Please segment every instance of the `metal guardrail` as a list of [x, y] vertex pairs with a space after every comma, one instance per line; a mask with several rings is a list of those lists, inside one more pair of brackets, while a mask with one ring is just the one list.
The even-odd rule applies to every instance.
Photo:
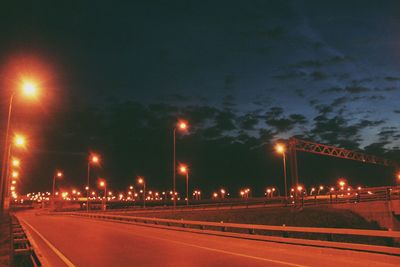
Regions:
[[11, 217], [11, 228], [10, 226], [11, 234], [11, 266], [18, 267], [37, 267], [42, 266], [31, 245], [24, 231], [17, 218], [13, 214]]
[[218, 229], [225, 232], [231, 229], [237, 229], [244, 230], [251, 234], [255, 234], [255, 230], [275, 232], [280, 232], [283, 237], [287, 237], [289, 232], [298, 233], [323, 234], [327, 236], [328, 241], [332, 241], [332, 235], [361, 236], [387, 238], [391, 239], [390, 240], [389, 244], [393, 244], [393, 239], [395, 238], [400, 239], [400, 231], [382, 230], [369, 230], [357, 229], [335, 228], [300, 227], [288, 226], [280, 226], [262, 225], [250, 224], [228, 223], [221, 223], [202, 221], [176, 220], [172, 219], [149, 218], [132, 216], [100, 214], [96, 213], [65, 213], [65, 214], [99, 219], [103, 219], [121, 221], [127, 221], [143, 223], [163, 224], [168, 226], [195, 227], [204, 230], [208, 227], [209, 228]]

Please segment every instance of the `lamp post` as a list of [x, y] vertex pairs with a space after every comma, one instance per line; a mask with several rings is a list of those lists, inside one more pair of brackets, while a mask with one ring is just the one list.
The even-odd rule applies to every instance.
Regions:
[[173, 206], [175, 209], [176, 205], [176, 199], [175, 195], [176, 191], [176, 169], [175, 169], [177, 165], [176, 164], [176, 131], [177, 129], [182, 132], [186, 132], [188, 128], [188, 125], [186, 121], [180, 120], [174, 128], [173, 131], [173, 197]]
[[106, 210], [107, 194], [107, 185], [105, 180], [103, 178], [99, 183], [99, 187], [104, 188], [104, 196], [102, 202], [102, 210], [104, 211]]
[[280, 154], [282, 154], [283, 160], [284, 178], [284, 184], [285, 198], [287, 201], [287, 181], [286, 164], [286, 149], [284, 145], [279, 143], [275, 146], [276, 151]]
[[89, 211], [89, 200], [90, 182], [90, 168], [91, 164], [98, 165], [100, 162], [100, 158], [99, 156], [95, 154], [91, 154], [89, 157], [88, 161], [87, 170], [87, 187], [86, 185], [87, 198], [86, 209], [88, 213]]
[[52, 195], [51, 206], [54, 210], [55, 198], [55, 186], [56, 178], [62, 178], [63, 174], [61, 171], [56, 171], [53, 176], [52, 191]]
[[[4, 147], [3, 156], [2, 168], [0, 186], [0, 207], [1, 211], [7, 211], [9, 206], [8, 199], [8, 194], [9, 188], [7, 180], [7, 173], [9, 168], [10, 150], [9, 148], [10, 146], [9, 134], [11, 122], [13, 106], [13, 102], [16, 91], [13, 91], [10, 96], [8, 108], [8, 111], [6, 127]], [[21, 85], [22, 93], [26, 96], [31, 97], [36, 95], [37, 88], [36, 84], [31, 81], [24, 80]]]
[[26, 138], [20, 134], [16, 134], [13, 139], [13, 142], [9, 144], [7, 151], [7, 162], [6, 166], [4, 183], [3, 192], [3, 196], [1, 206], [4, 212], [8, 211], [10, 206], [10, 191], [11, 181], [10, 176], [13, 178], [18, 178], [20, 174], [16, 171], [12, 171], [10, 175], [10, 156], [12, 148], [13, 147], [21, 148], [25, 147], [26, 143]]
[[187, 207], [189, 205], [188, 188], [189, 174], [189, 170], [187, 165], [181, 164], [179, 168], [179, 172], [183, 175], [186, 175], [186, 203]]
[[138, 177], [138, 182], [139, 184], [143, 184], [143, 208], [145, 208], [146, 194], [146, 183], [143, 177]]
[[222, 201], [225, 197], [225, 193], [226, 193], [225, 189], [221, 188], [223, 189], [220, 189], [221, 197]]

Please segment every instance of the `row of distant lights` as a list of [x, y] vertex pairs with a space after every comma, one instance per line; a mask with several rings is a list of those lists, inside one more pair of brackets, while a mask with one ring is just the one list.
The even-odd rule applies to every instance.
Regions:
[[[158, 192], [154, 192], [150, 190], [147, 194], [146, 200], [165, 200], [169, 194], [172, 201], [173, 199], [173, 191], [160, 193]], [[45, 192], [43, 193], [40, 192], [36, 193], [30, 193], [26, 195], [30, 200], [35, 201], [49, 200], [51, 193], [49, 192]], [[80, 191], [72, 190], [71, 193], [67, 192], [61, 192], [61, 198], [65, 200], [76, 200], [82, 195]], [[132, 191], [128, 191], [125, 198], [125, 195], [121, 193], [118, 195], [118, 200], [125, 201], [130, 200], [134, 201], [140, 195], [137, 193], [132, 193]], [[310, 190], [310, 195], [318, 194], [322, 191], [329, 188], [329, 192], [335, 192], [337, 188], [333, 187], [325, 187], [321, 185], [318, 187], [318, 191], [314, 186]], [[338, 189], [343, 195], [346, 190], [349, 196], [354, 189], [351, 186], [345, 187], [346, 183], [343, 181], [339, 181], [338, 183], [340, 187]], [[217, 192], [213, 192], [212, 195], [213, 198], [217, 198], [219, 197], [223, 198], [230, 195], [226, 190], [222, 188]], [[240, 197], [244, 198], [249, 197], [250, 192], [251, 192], [250, 188], [245, 188], [240, 190]], [[266, 196], [272, 196], [277, 191], [276, 187], [267, 187], [265, 193]], [[105, 199], [105, 197], [97, 196], [97, 192], [92, 191], [89, 199], [94, 200], [98, 199], [99, 200]], [[194, 190], [192, 195], [196, 199], [200, 199], [201, 194], [201, 190]], [[107, 195], [107, 200], [112, 200], [117, 199], [117, 197], [113, 195], [112, 191], [109, 191]], [[306, 188], [299, 184], [296, 189], [300, 193], [306, 192]], [[12, 186], [13, 198], [17, 199], [17, 195], [14, 190], [16, 188]], [[180, 198], [177, 192], [175, 192], [175, 195], [179, 201]], [[294, 187], [289, 190], [293, 194], [295, 191]], [[59, 196], [60, 192], [55, 192], [55, 196]], [[358, 191], [362, 189], [360, 186], [356, 188]], [[130, 186], [129, 189], [134, 190], [133, 186]], [[143, 194], [143, 190], [139, 190], [140, 194]], [[368, 191], [369, 195], [373, 192]]]

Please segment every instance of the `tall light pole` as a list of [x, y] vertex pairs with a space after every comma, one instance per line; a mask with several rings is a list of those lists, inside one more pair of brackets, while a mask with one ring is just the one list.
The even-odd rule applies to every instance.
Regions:
[[99, 156], [95, 154], [91, 154], [89, 157], [88, 161], [87, 170], [87, 185], [85, 189], [86, 189], [87, 195], [86, 193], [87, 198], [86, 209], [88, 213], [89, 211], [89, 200], [90, 182], [90, 167], [92, 164], [97, 165], [100, 163], [100, 158]]
[[7, 150], [7, 162], [6, 166], [4, 183], [2, 204], [2, 208], [4, 212], [8, 211], [10, 206], [10, 191], [11, 181], [10, 176], [13, 178], [18, 178], [19, 174], [17, 171], [13, 171], [10, 175], [10, 156], [12, 148], [12, 147], [23, 148], [24, 148], [26, 144], [26, 140], [24, 136], [17, 134], [13, 137], [13, 142], [9, 144], [9, 146]]
[[187, 207], [189, 205], [188, 188], [189, 174], [189, 170], [187, 165], [181, 164], [179, 167], [179, 172], [184, 175], [186, 175], [186, 203]]
[[186, 132], [188, 128], [188, 125], [186, 121], [180, 120], [174, 128], [173, 131], [173, 206], [175, 209], [176, 205], [176, 162], [176, 131], [177, 129], [182, 132]]
[[284, 145], [278, 143], [275, 147], [275, 151], [276, 149], [277, 153], [282, 154], [283, 160], [284, 179], [284, 183], [285, 199], [287, 200], [288, 195], [287, 194], [287, 181], [286, 164], [286, 149]]
[[100, 179], [99, 186], [103, 188], [104, 188], [104, 201], [102, 201], [102, 210], [106, 211], [104, 210], [106, 210], [107, 194], [107, 185], [105, 180], [103, 178], [101, 181]]
[[56, 171], [53, 176], [52, 191], [52, 197], [51, 206], [54, 210], [55, 198], [55, 188], [56, 178], [62, 178], [63, 174], [61, 171]]
[[[9, 168], [10, 148], [9, 150], [10, 144], [10, 140], [9, 135], [11, 123], [12, 114], [13, 106], [13, 102], [16, 91], [13, 91], [10, 96], [8, 108], [7, 120], [5, 136], [3, 156], [2, 167], [0, 186], [0, 207], [1, 211], [5, 211], [8, 210], [8, 205], [5, 200], [7, 196], [8, 186], [7, 181], [7, 173]], [[30, 97], [35, 96], [37, 91], [37, 87], [35, 83], [26, 80], [22, 82], [21, 87], [23, 95]]]
[[143, 208], [145, 208], [146, 192], [146, 183], [143, 177], [138, 177], [138, 182], [139, 184], [143, 184]]

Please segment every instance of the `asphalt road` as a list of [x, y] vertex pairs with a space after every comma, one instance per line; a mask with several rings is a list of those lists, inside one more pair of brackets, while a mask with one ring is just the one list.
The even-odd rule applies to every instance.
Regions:
[[50, 266], [94, 266], [98, 267], [105, 266], [229, 266], [367, 266], [400, 266], [400, 257], [361, 252], [283, 244], [194, 233], [127, 224], [56, 215], [40, 215], [30, 211], [17, 214], [44, 260], [44, 264]]

